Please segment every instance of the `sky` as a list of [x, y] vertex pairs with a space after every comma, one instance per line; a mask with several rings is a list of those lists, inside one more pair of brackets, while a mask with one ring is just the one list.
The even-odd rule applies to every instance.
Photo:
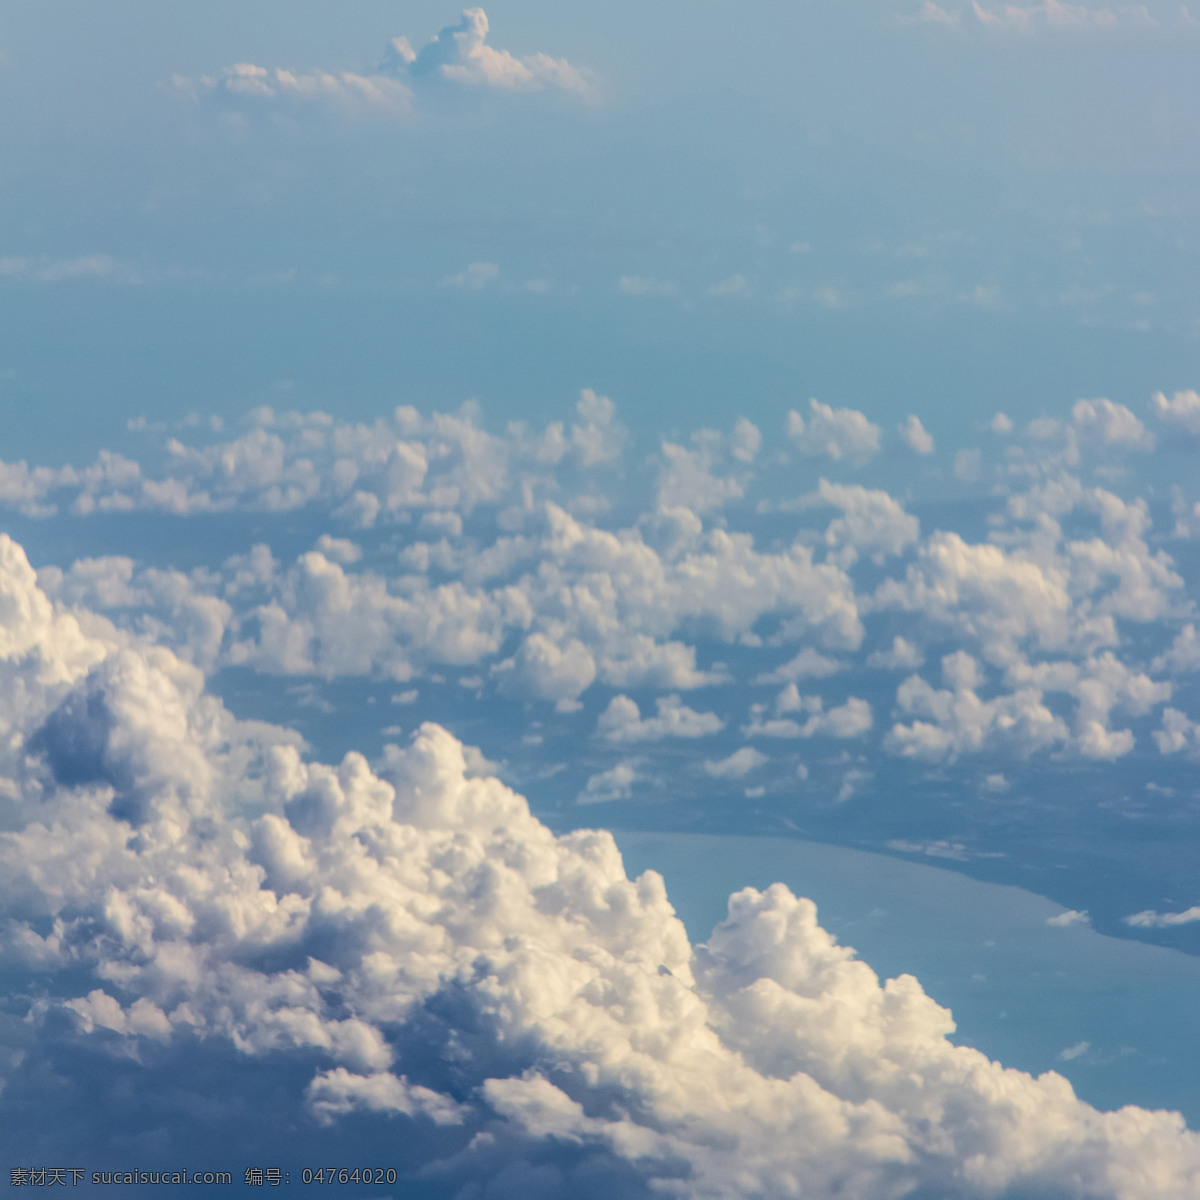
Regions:
[[1183, 1200], [1200, 1190], [1200, 1031], [1193, 1014], [1200, 927], [1200, 579], [1199, 16], [1179, 4], [612, 3], [587, 13], [537, 1], [463, 10], [434, 4], [11, 0], [0, 27], [0, 1172], [85, 1168], [84, 1185], [141, 1195], [127, 1171], [229, 1171], [229, 1190], [253, 1195], [260, 1168], [303, 1196], [323, 1163], [358, 1173], [340, 1188], [379, 1196]]

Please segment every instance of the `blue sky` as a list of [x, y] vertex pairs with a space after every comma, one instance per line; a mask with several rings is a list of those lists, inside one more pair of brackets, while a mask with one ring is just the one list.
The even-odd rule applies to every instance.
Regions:
[[[395, 1165], [400, 1196], [1033, 1197], [1184, 1200], [1200, 1181], [1197, 1103], [1180, 1068], [1200, 1047], [1189, 1006], [1200, 933], [1196, 764], [1200, 757], [1197, 206], [1199, 20], [1178, 4], [612, 4], [588, 13], [533, 3], [465, 10], [427, 5], [89, 3], [12, 3], [0, 19], [0, 849], [2, 1166], [202, 1167], [303, 1169], [310, 1151]], [[606, 829], [633, 848], [628, 878]]]

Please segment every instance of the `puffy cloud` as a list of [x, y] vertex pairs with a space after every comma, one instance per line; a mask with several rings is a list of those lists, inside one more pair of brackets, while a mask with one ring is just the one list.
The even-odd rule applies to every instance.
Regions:
[[902, 554], [907, 546], [918, 541], [919, 522], [885, 491], [854, 485], [840, 485], [821, 479], [816, 493], [802, 499], [801, 507], [829, 506], [840, 509], [844, 515], [833, 520], [826, 529], [824, 539], [839, 564], [847, 566], [855, 561], [860, 553], [868, 554], [879, 564], [886, 556]]
[[1154, 446], [1154, 437], [1146, 429], [1143, 423], [1128, 408], [1105, 399], [1089, 400], [1081, 399], [1072, 407], [1072, 423], [1081, 440], [1102, 447], [1122, 446], [1134, 449], [1151, 450]]
[[[0, 769], [15, 785], [0, 838], [0, 888], [6, 916], [0, 955], [9, 984], [39, 997], [20, 1018], [3, 1017], [0, 1112], [9, 1135], [57, 1157], [85, 1144], [125, 1151], [144, 1132], [143, 1152], [172, 1161], [193, 1148], [197, 1110], [209, 1138], [216, 1118], [271, 1156], [355, 1144], [357, 1121], [389, 1114], [406, 1174], [467, 1194], [516, 1188], [523, 1195], [852, 1195], [870, 1200], [925, 1193], [981, 1200], [1006, 1194], [1068, 1194], [1112, 1200], [1183, 1200], [1200, 1186], [1200, 1141], [1174, 1113], [1093, 1110], [1053, 1071], [1033, 1079], [950, 1041], [954, 1020], [907, 974], [885, 982], [819, 925], [815, 906], [781, 886], [738, 892], [706, 944], [692, 947], [655, 872], [630, 881], [610, 835], [586, 829], [555, 837], [502, 782], [470, 772], [464, 747], [440, 727], [423, 725], [407, 748], [391, 747], [376, 770], [354, 752], [335, 767], [303, 759], [293, 735], [234, 719], [171, 652], [111, 634], [102, 622], [54, 608], [17, 546], [0, 539], [0, 706], [7, 724]], [[248, 1087], [254, 1103], [229, 1102], [229, 1082]]]
[[[765, 719], [756, 714], [743, 731], [747, 737], [805, 738], [820, 735], [844, 739], [859, 737], [873, 726], [873, 715], [869, 704], [860, 698], [850, 697], [845, 704], [826, 710], [821, 696], [802, 696], [793, 682], [778, 696], [775, 707], [777, 717]], [[803, 722], [777, 715], [801, 710], [810, 714]]]
[[632, 793], [633, 785], [638, 781], [637, 760], [623, 760], [610, 769], [592, 775], [587, 779], [584, 789], [576, 798], [577, 804], [586, 804], [628, 799]]
[[1168, 650], [1154, 659], [1152, 669], [1156, 671], [1166, 671], [1170, 673], [1184, 673], [1200, 670], [1200, 637], [1194, 624], [1189, 622], [1174, 639]]
[[656, 699], [657, 716], [642, 718], [637, 704], [626, 695], [618, 695], [613, 698], [598, 719], [597, 731], [610, 741], [617, 742], [653, 741], [668, 737], [699, 738], [713, 735], [724, 727], [724, 722], [714, 713], [698, 712], [682, 704], [678, 694]]
[[238, 63], [224, 69], [217, 76], [203, 76], [193, 79], [177, 75], [172, 77], [171, 83], [179, 93], [197, 100], [203, 96], [215, 96], [228, 103], [248, 103], [287, 102], [304, 105], [328, 105], [347, 115], [371, 112], [403, 117], [411, 111], [412, 91], [406, 84], [385, 73], [316, 70], [308, 72], [266, 67], [250, 63]]
[[[731, 437], [726, 438], [714, 431], [702, 430], [692, 436], [693, 449], [663, 441], [661, 448], [662, 459], [657, 484], [657, 505], [659, 509], [685, 508], [699, 514], [722, 507], [726, 502], [743, 497], [749, 476], [745, 468], [753, 461], [761, 442], [761, 433], [752, 423], [742, 418]], [[733, 468], [734, 474], [713, 474], [714, 467]]]
[[912, 670], [924, 664], [924, 657], [918, 647], [899, 635], [894, 635], [890, 649], [874, 651], [866, 660], [866, 666], [880, 669], [903, 669]]
[[768, 761], [768, 757], [753, 747], [745, 746], [735, 751], [726, 758], [719, 760], [706, 760], [702, 765], [706, 774], [714, 778], [725, 779], [741, 779]]
[[890, 753], [934, 762], [1003, 744], [1020, 754], [1067, 741], [1069, 734], [1065, 723], [1042, 703], [1042, 693], [1033, 687], [983, 701], [976, 692], [984, 680], [978, 663], [970, 656], [959, 650], [942, 659], [944, 690], [935, 689], [918, 675], [911, 676], [897, 688], [897, 708], [916, 718], [911, 724], [895, 723], [883, 743]]
[[1153, 395], [1150, 405], [1156, 418], [1172, 432], [1185, 434], [1191, 437], [1200, 437], [1200, 393], [1193, 390], [1176, 391], [1169, 399], [1162, 391]]
[[1025, 5], [1004, 4], [1000, 7], [984, 7], [976, 0], [972, 0], [972, 10], [979, 24], [989, 29], [1028, 35], [1042, 29], [1066, 32], [1110, 31], [1120, 28], [1153, 28], [1157, 23], [1144, 5], [1131, 5], [1115, 10], [1068, 3], [1064, 0], [1044, 0], [1040, 3]]
[[557, 59], [541, 52], [519, 58], [505, 50], [498, 50], [488, 44], [489, 22], [483, 8], [464, 9], [459, 23], [444, 28], [418, 52], [414, 53], [406, 39], [399, 38], [392, 41], [384, 67], [406, 79], [419, 80], [434, 78], [462, 85], [506, 91], [527, 91], [551, 88], [587, 96], [591, 89], [586, 75], [563, 59]]
[[1163, 712], [1161, 729], [1154, 732], [1153, 737], [1160, 752], [1165, 755], [1183, 753], [1190, 758], [1200, 758], [1200, 723], [1193, 722], [1182, 711], [1168, 706]]
[[967, 543], [957, 533], [937, 531], [920, 545], [917, 562], [908, 567], [905, 581], [888, 580], [877, 591], [877, 603], [921, 612], [931, 619], [953, 625], [982, 643], [987, 654], [1002, 660], [1013, 657], [1016, 645], [1030, 639], [1046, 650], [1069, 643], [1074, 633], [1068, 574], [1056, 564], [1042, 565], [1018, 554], [1009, 555], [996, 545]]
[[493, 672], [500, 676], [501, 691], [514, 695], [524, 695], [557, 701], [561, 704], [575, 700], [596, 678], [596, 664], [588, 648], [576, 639], [571, 639], [561, 646], [540, 633], [532, 633], [525, 639], [514, 658], [497, 665]]
[[793, 658], [770, 672], [760, 674], [754, 682], [761, 684], [794, 682], [801, 678], [822, 678], [830, 676], [843, 669], [844, 664], [807, 647]]
[[499, 277], [501, 271], [496, 263], [480, 261], [471, 263], [462, 271], [448, 276], [442, 281], [444, 286], [463, 288], [473, 291], [480, 291]]
[[917, 416], [910, 414], [898, 427], [898, 431], [904, 444], [914, 452], [921, 455], [927, 455], [933, 453], [935, 446], [933, 437], [927, 431]]
[[826, 457], [836, 461], [847, 460], [856, 464], [865, 463], [878, 452], [880, 444], [880, 427], [872, 423], [860, 412], [850, 409], [835, 409], [814, 399], [809, 400], [810, 414], [807, 419], [794, 410], [789, 412], [787, 420], [787, 433], [801, 453], [809, 457]]
[[1126, 924], [1139, 928], [1170, 928], [1200, 921], [1200, 906], [1194, 906], [1186, 910], [1174, 913], [1159, 913], [1152, 910], [1143, 911], [1123, 918]]
[[1046, 919], [1046, 924], [1053, 927], [1070, 927], [1076, 925], [1090, 925], [1090, 916], [1086, 910], [1076, 910], [1068, 909], [1056, 915]]
[[349, 116], [372, 111], [402, 117], [412, 111], [414, 90], [435, 81], [449, 85], [501, 92], [526, 92], [550, 89], [589, 98], [595, 94], [591, 76], [562, 59], [539, 52], [520, 57], [488, 45], [489, 22], [483, 8], [465, 9], [458, 24], [445, 27], [417, 53], [405, 37], [392, 38], [379, 67], [362, 71], [295, 70], [240, 62], [213, 76], [202, 76], [194, 79], [176, 75], [170, 82], [179, 93], [190, 97], [215, 96], [228, 103], [290, 103], [330, 106]]

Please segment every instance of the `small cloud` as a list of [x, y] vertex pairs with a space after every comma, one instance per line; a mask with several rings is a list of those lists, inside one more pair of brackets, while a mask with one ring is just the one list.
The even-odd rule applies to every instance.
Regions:
[[957, 12], [952, 12], [942, 8], [931, 0], [926, 0], [915, 13], [899, 18], [900, 23], [914, 25], [921, 24], [957, 28], [961, 25], [961, 14]]
[[1002, 436], [1007, 436], [1014, 430], [1014, 422], [1004, 412], [997, 412], [993, 417], [990, 423], [989, 428], [995, 433]]
[[728, 278], [707, 288], [706, 295], [717, 297], [745, 296], [750, 294], [750, 287], [747, 278], [740, 274], [734, 274]]
[[1090, 916], [1087, 910], [1067, 910], [1055, 916], [1046, 919], [1046, 925], [1054, 927], [1068, 927], [1076, 925], [1090, 925]]
[[1200, 906], [1194, 906], [1181, 912], [1171, 913], [1161, 913], [1151, 910], [1146, 910], [1123, 918], [1125, 924], [1138, 928], [1167, 928], [1200, 922]]
[[1084, 1040], [1074, 1045], [1063, 1050], [1057, 1056], [1060, 1061], [1071, 1061], [1087, 1053], [1091, 1049], [1091, 1045], [1088, 1041]]
[[823, 655], [811, 648], [805, 648], [789, 661], [770, 672], [762, 673], [756, 677], [755, 682], [761, 684], [790, 683], [805, 677], [822, 678], [830, 676], [841, 670], [843, 664], [836, 660]]
[[768, 757], [752, 747], [747, 746], [739, 749], [726, 758], [718, 761], [707, 760], [703, 764], [704, 772], [713, 778], [730, 779], [740, 779], [768, 761]]
[[618, 287], [621, 294], [632, 296], [667, 296], [675, 294], [676, 288], [674, 283], [641, 276], [621, 276]]
[[955, 477], [965, 482], [976, 482], [980, 477], [982, 469], [982, 455], [978, 448], [961, 449], [955, 456], [953, 470]]
[[480, 291], [499, 277], [500, 270], [497, 264], [490, 262], [475, 262], [470, 264], [461, 272], [445, 277], [442, 281], [442, 286], [461, 288], [474, 291]]
[[893, 669], [914, 670], [924, 664], [924, 657], [919, 648], [902, 637], [898, 635], [893, 638], [891, 649], [884, 651], [875, 651], [867, 658], [866, 666], [879, 669]]
[[633, 785], [637, 782], [639, 777], [635, 768], [637, 760], [627, 760], [619, 763], [611, 769], [592, 775], [588, 778], [584, 789], [576, 798], [576, 803], [581, 805], [626, 799], [630, 798]]
[[918, 417], [910, 414], [897, 428], [904, 443], [917, 454], [926, 455], [933, 453], [935, 447], [934, 440], [925, 428]]

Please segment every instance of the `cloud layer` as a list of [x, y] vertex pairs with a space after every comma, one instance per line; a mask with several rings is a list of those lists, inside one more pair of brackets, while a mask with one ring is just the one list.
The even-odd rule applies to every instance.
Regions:
[[[108, 1130], [127, 1132], [158, 1105], [142, 1151], [161, 1162], [178, 1149], [178, 1085], [163, 1082], [205, 1054], [258, 1065], [277, 1090], [274, 1104], [244, 1118], [280, 1154], [336, 1128], [351, 1142], [364, 1131], [399, 1146], [430, 1196], [465, 1187], [554, 1195], [894, 1197], [911, 1193], [980, 1198], [1048, 1193], [1119, 1200], [1182, 1200], [1200, 1187], [1200, 1139], [1169, 1113], [1094, 1111], [1053, 1072], [1034, 1079], [948, 1041], [954, 1022], [908, 975], [884, 983], [819, 926], [814, 906], [780, 886], [738, 893], [706, 945], [691, 947], [654, 872], [629, 881], [610, 835], [588, 830], [555, 837], [503, 783], [469, 771], [463, 745], [432, 724], [373, 766], [353, 752], [335, 767], [306, 759], [294, 734], [229, 716], [192, 665], [80, 608], [69, 613], [46, 598], [18, 545], [0, 541], [0, 719], [4, 721], [3, 956], [23, 1011], [2, 1017], [5, 1123], [19, 1132], [44, 1121], [43, 1145], [67, 1149]], [[105, 1100], [78, 1128], [47, 1121], [47, 1108], [100, 1088]], [[716, 768], [734, 774], [755, 764], [746, 756]]]

